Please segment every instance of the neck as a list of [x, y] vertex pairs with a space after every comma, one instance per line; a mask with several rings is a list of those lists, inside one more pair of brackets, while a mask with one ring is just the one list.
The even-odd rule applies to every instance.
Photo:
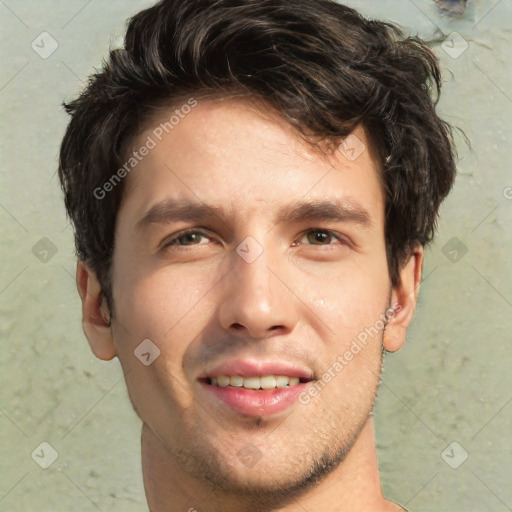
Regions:
[[236, 512], [261, 510], [267, 512], [300, 512], [304, 510], [316, 510], [327, 509], [334, 512], [361, 510], [372, 512], [379, 512], [403, 509], [385, 500], [382, 494], [379, 476], [372, 419], [369, 417], [360, 434], [342, 463], [338, 466], [314, 488], [286, 503], [281, 500], [273, 506], [267, 502], [257, 510], [254, 503], [242, 502], [243, 498], [227, 494], [215, 488], [207, 481], [202, 481], [186, 472], [180, 464], [145, 423], [142, 429], [142, 459], [144, 484], [150, 512], [193, 512], [197, 509], [203, 512]]

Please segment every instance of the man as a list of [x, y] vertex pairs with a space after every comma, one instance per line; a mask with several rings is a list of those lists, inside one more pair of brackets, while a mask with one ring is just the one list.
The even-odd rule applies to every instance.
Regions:
[[113, 50], [103, 70], [92, 77], [86, 90], [66, 107], [72, 118], [62, 144], [59, 172], [69, 216], [74, 224], [78, 260], [77, 283], [83, 306], [83, 328], [93, 351], [101, 360], [120, 359], [132, 405], [142, 421], [142, 459], [145, 488], [150, 511], [240, 512], [245, 511], [380, 511], [405, 510], [381, 495], [371, 413], [379, 383], [383, 353], [401, 348], [414, 312], [421, 279], [424, 246], [432, 240], [439, 206], [453, 185], [455, 169], [451, 127], [437, 117], [431, 92], [441, 87], [437, 57], [418, 39], [406, 38], [392, 24], [366, 20], [354, 10], [327, 0], [164, 0], [131, 19], [123, 49]]

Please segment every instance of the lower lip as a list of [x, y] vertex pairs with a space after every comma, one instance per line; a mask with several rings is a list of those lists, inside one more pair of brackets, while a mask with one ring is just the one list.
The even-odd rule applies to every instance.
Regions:
[[200, 381], [201, 386], [207, 391], [239, 413], [252, 417], [274, 414], [283, 411], [292, 405], [296, 400], [299, 394], [304, 391], [311, 382], [301, 383], [285, 388], [277, 388], [270, 390], [253, 390], [240, 387], [221, 387], [209, 384], [203, 381]]

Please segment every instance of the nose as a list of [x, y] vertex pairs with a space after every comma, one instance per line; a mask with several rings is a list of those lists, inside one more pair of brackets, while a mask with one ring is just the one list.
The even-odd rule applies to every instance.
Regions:
[[268, 250], [264, 250], [254, 261], [246, 260], [235, 251], [231, 255], [231, 269], [223, 283], [222, 298], [219, 310], [219, 321], [223, 328], [232, 335], [244, 338], [262, 339], [279, 334], [288, 334], [293, 330], [298, 320], [296, 299], [287, 282], [284, 262], [285, 255], [270, 258]]

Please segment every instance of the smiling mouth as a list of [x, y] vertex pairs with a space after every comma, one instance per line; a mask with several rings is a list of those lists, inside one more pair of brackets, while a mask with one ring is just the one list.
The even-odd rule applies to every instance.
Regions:
[[296, 403], [299, 395], [304, 392], [314, 379], [308, 378], [291, 377], [283, 375], [245, 376], [234, 375], [218, 375], [211, 377], [202, 377], [197, 380], [207, 394], [208, 400], [223, 407], [227, 406], [232, 412], [248, 417], [256, 417], [269, 416], [282, 412]]
[[291, 377], [280, 375], [269, 375], [260, 377], [254, 376], [249, 377], [220, 375], [217, 377], [207, 377], [199, 379], [200, 382], [217, 387], [224, 388], [237, 388], [258, 391], [263, 391], [275, 389], [283, 389], [292, 387], [302, 383], [309, 382], [314, 379], [305, 378]]

